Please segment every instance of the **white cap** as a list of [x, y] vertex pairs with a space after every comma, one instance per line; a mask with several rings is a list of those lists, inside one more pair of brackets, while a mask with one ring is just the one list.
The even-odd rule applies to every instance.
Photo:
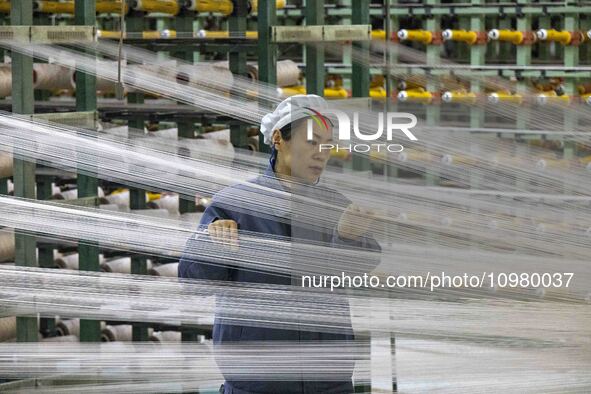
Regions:
[[294, 122], [298, 120], [303, 119], [312, 115], [310, 109], [316, 111], [321, 111], [329, 107], [323, 97], [315, 95], [295, 95], [282, 101], [273, 112], [264, 116], [261, 122], [260, 130], [264, 137], [264, 142], [268, 145], [272, 145], [272, 136], [274, 131]]
[[541, 29], [537, 31], [536, 34], [538, 38], [538, 39], [543, 40], [547, 40], [548, 36], [548, 33], [546, 29]]
[[447, 29], [442, 32], [442, 38], [445, 40], [451, 40], [453, 37], [453, 31], [451, 29]]
[[443, 102], [448, 103], [452, 102], [453, 100], [453, 93], [449, 91], [447, 91], [443, 93], [441, 97]]

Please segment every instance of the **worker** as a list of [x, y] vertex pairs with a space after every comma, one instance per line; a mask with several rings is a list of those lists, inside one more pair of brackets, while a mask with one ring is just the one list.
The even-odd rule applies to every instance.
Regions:
[[[321, 114], [321, 109], [328, 107], [323, 98], [313, 95], [299, 95], [288, 98], [262, 120], [261, 129], [265, 142], [272, 147], [269, 166], [262, 175], [248, 182], [230, 186], [217, 193], [201, 218], [199, 229], [208, 231], [194, 234], [188, 242], [187, 250], [199, 250], [201, 242], [213, 242], [228, 248], [240, 248], [239, 231], [245, 231], [319, 242], [335, 247], [375, 251], [379, 263], [380, 246], [368, 233], [375, 214], [353, 204], [340, 193], [320, 185], [320, 177], [326, 167], [330, 152], [319, 150], [319, 144], [331, 144], [333, 125], [331, 120]], [[214, 346], [237, 342], [278, 340], [283, 341], [319, 341], [336, 340], [349, 341], [354, 339], [347, 302], [346, 306], [348, 326], [342, 333], [324, 333], [290, 329], [244, 326], [225, 321], [216, 314], [213, 331]], [[197, 260], [186, 252], [179, 264], [179, 277], [208, 280], [263, 283], [268, 284], [291, 285], [298, 283], [297, 275], [287, 275], [229, 266], [214, 256]], [[219, 392], [228, 394], [265, 393], [353, 393], [352, 378], [353, 364], [348, 371], [346, 367], [340, 381], [251, 381], [227, 379]], [[268, 207], [271, 214], [255, 213], [247, 206], [258, 194], [264, 202], [272, 201], [265, 192], [265, 188], [282, 193], [271, 194], [277, 199], [285, 199], [284, 195], [302, 196], [326, 203], [338, 209], [330, 209], [319, 223], [301, 223], [296, 214], [306, 211], [305, 200], [294, 199], [285, 204], [290, 212], [278, 212], [279, 206]], [[312, 118], [313, 139], [308, 140], [308, 120]], [[297, 262], [297, 251], [291, 251], [293, 257]], [[224, 365], [219, 367], [224, 374]], [[266, 187], [255, 187], [250, 184]], [[286, 217], [290, 220], [280, 220]]]

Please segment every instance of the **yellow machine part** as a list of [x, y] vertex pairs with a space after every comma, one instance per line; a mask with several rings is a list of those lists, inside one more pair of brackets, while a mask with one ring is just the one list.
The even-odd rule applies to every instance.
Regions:
[[[284, 0], [276, 0], [276, 9], [284, 9], [286, 4], [286, 1]], [[257, 12], [258, 10], [258, 0], [251, 0], [251, 11], [253, 12]]]
[[464, 42], [472, 45], [477, 42], [478, 37], [477, 33], [473, 31], [459, 30], [454, 30], [451, 29], [444, 31], [443, 36], [444, 34], [444, 39], [461, 42]]
[[209, 12], [220, 13], [226, 16], [232, 14], [233, 10], [233, 4], [231, 0], [195, 0], [195, 5], [194, 10], [202, 13]]
[[139, 11], [149, 12], [156, 13], [161, 13], [173, 15], [177, 15], [180, 10], [180, 6], [177, 0], [137, 0], [136, 6], [133, 8]]

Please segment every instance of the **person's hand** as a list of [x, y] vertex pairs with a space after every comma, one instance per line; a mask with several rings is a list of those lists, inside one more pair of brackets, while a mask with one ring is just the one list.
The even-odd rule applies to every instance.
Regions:
[[215, 243], [218, 243], [235, 251], [238, 250], [238, 226], [235, 220], [218, 220], [208, 225], [208, 231], [211, 238]]
[[372, 210], [360, 208], [360, 207], [354, 204], [350, 204], [341, 216], [337, 229], [339, 237], [351, 240], [355, 240], [367, 233], [376, 218], [375, 214]]

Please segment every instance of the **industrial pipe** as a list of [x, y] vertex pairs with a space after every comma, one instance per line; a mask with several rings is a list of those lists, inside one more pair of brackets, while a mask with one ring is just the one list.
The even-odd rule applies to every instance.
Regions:
[[141, 11], [151, 13], [161, 13], [173, 15], [177, 15], [180, 11], [180, 7], [177, 0], [134, 0], [132, 4], [132, 8], [137, 11]]
[[433, 35], [430, 31], [422, 30], [416, 30], [402, 29], [398, 31], [397, 35], [400, 41], [414, 41], [419, 42], [425, 44], [430, 44], [433, 40]]

